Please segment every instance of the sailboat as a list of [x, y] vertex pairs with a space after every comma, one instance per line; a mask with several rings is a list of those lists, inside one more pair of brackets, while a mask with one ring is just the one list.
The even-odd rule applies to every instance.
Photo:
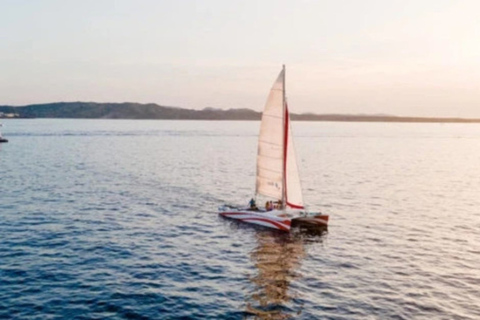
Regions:
[[[219, 214], [224, 217], [241, 220], [241, 221], [260, 225], [285, 231], [289, 231], [295, 224], [303, 224], [327, 227], [329, 216], [318, 212], [308, 212], [304, 205], [299, 174], [297, 166], [290, 120], [285, 91], [285, 65], [271, 88], [263, 113], [258, 141], [255, 198], [250, 201], [250, 206], [244, 207], [225, 205], [219, 207]], [[265, 208], [260, 208], [255, 205], [258, 198], [267, 199]]]

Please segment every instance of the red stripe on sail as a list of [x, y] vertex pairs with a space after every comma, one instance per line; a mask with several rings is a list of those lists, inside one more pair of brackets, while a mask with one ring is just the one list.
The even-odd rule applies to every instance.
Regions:
[[304, 206], [298, 205], [293, 204], [287, 201], [287, 205], [292, 208], [295, 209], [304, 209]]
[[290, 126], [289, 125], [289, 117], [288, 106], [286, 102], [285, 105], [285, 118], [284, 139], [284, 163], [283, 174], [284, 172], [285, 197], [286, 205], [294, 209], [304, 209], [304, 207], [300, 205], [296, 205], [288, 201], [287, 182], [287, 174], [286, 170], [287, 166], [288, 142], [288, 131]]
[[287, 157], [288, 149], [287, 151], [288, 143], [288, 139], [289, 119], [288, 104], [285, 102], [285, 111], [284, 132], [284, 154], [283, 171], [284, 189], [283, 191], [285, 196], [285, 200], [288, 204], [287, 182], [287, 176], [286, 172], [287, 164]]

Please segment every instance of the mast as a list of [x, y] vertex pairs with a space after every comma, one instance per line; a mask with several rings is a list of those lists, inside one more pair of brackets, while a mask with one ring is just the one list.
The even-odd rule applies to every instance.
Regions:
[[283, 168], [282, 189], [282, 209], [286, 207], [286, 155], [287, 139], [286, 135], [287, 131], [286, 124], [287, 126], [287, 120], [285, 116], [286, 108], [286, 88], [285, 84], [286, 74], [285, 65], [283, 65], [283, 88], [282, 107], [283, 127], [282, 125], [283, 147], [282, 168]]

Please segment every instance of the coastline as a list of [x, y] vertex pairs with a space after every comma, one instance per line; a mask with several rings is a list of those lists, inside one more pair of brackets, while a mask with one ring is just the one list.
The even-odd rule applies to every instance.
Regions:
[[[0, 119], [31, 119], [40, 118], [63, 119], [114, 119], [137, 120], [198, 120], [221, 121], [260, 121], [262, 114], [251, 109], [222, 109], [206, 108], [201, 110], [187, 109], [176, 107], [163, 106], [155, 104], [123, 103], [66, 102], [55, 102], [57, 103], [38, 104], [22, 106], [0, 106]], [[388, 122], [411, 123], [480, 123], [480, 118], [440, 117], [430, 117], [358, 114], [317, 114], [309, 113], [299, 114], [291, 113], [291, 121], [300, 121], [343, 122]]]

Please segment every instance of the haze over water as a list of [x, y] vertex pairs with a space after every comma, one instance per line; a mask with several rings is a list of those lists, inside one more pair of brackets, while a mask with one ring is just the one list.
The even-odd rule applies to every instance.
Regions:
[[3, 134], [10, 142], [0, 146], [0, 318], [25, 319], [169, 319], [173, 318], [360, 319], [480, 319], [480, 210], [480, 125], [473, 124], [317, 123], [294, 122], [293, 127], [305, 201], [313, 209], [319, 209], [331, 216], [329, 230], [316, 234], [298, 230], [288, 234], [218, 218], [217, 207], [224, 203], [246, 203], [254, 193], [255, 160], [259, 122], [240, 122], [89, 120], [43, 120], [4, 120]]

